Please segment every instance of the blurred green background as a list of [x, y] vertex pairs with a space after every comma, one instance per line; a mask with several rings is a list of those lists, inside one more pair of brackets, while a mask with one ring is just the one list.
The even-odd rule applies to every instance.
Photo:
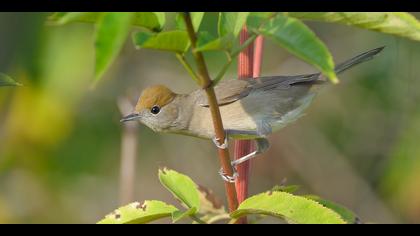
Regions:
[[[47, 13], [0, 13], [0, 71], [8, 74], [25, 86], [0, 88], [0, 223], [94, 223], [120, 205], [120, 162], [123, 126], [118, 122], [122, 115], [117, 105], [118, 98], [129, 97], [133, 103], [145, 86], [159, 83], [166, 84], [178, 93], [187, 93], [198, 87], [171, 53], [136, 49], [129, 39], [116, 61], [95, 89], [91, 89], [94, 71], [94, 27], [90, 24], [76, 23], [63, 26], [52, 26], [45, 23]], [[356, 67], [340, 76], [342, 83], [324, 89], [302, 119], [270, 137], [272, 148], [266, 153], [252, 161], [250, 193], [255, 194], [282, 183], [300, 185], [299, 194], [315, 194], [342, 204], [355, 211], [364, 222], [385, 223], [420, 223], [420, 127], [420, 77], [420, 43], [405, 39], [341, 25], [310, 22], [308, 24], [326, 44], [338, 63], [366, 50], [385, 45], [385, 50], [373, 60]], [[212, 142], [191, 137], [155, 133], [141, 125], [136, 132], [138, 151], [136, 159], [135, 200], [157, 199], [177, 204], [159, 183], [157, 173], [159, 167], [166, 166], [188, 175], [196, 182], [210, 188], [224, 200], [224, 187], [217, 173], [219, 165]], [[262, 75], [297, 74], [315, 72], [313, 68], [267, 40], [265, 45]], [[210, 71], [216, 73], [222, 64], [219, 53], [207, 53]], [[204, 16], [203, 27], [215, 31], [217, 15], [210, 12]], [[225, 79], [235, 79], [236, 67], [234, 63]], [[167, 24], [172, 24], [173, 15], [168, 15]]]

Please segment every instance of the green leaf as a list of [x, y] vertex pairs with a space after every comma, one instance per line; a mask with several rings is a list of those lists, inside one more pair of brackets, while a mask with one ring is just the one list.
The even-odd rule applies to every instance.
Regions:
[[306, 20], [312, 20], [328, 22], [338, 23], [362, 28], [408, 38], [414, 40], [420, 41], [420, 23], [412, 14], [401, 12], [346, 12], [348, 13], [340, 12], [291, 12], [287, 15]]
[[21, 86], [23, 85], [19, 83], [14, 80], [9, 76], [5, 74], [1, 73], [0, 74], [0, 87], [3, 86]]
[[281, 185], [277, 185], [275, 186], [270, 190], [273, 191], [278, 191], [282, 192], [293, 193], [299, 189], [299, 186], [297, 185], [291, 185], [287, 186]]
[[305, 197], [315, 201], [339, 214], [343, 220], [350, 224], [360, 223], [360, 220], [355, 213], [343, 206], [325, 199], [321, 199], [320, 197], [312, 195], [308, 195], [310, 196], [303, 196]]
[[58, 12], [54, 13], [48, 17], [48, 20], [53, 22], [58, 25], [62, 25], [74, 22], [86, 22], [91, 23], [95, 22], [100, 18], [103, 13], [104, 12]]
[[220, 14], [219, 12], [218, 30], [219, 36], [222, 37], [228, 34], [233, 34], [234, 37], [238, 36], [238, 35], [246, 21], [247, 18], [249, 14], [249, 12], [221, 12]]
[[166, 20], [165, 17], [165, 13], [161, 12], [136, 12], [134, 15], [133, 24], [139, 26], [147, 28], [153, 30], [151, 31], [159, 32], [162, 30]]
[[199, 211], [200, 207], [200, 201], [199, 194], [197, 189], [197, 185], [187, 176], [170, 169], [165, 168], [159, 170], [159, 179], [162, 184], [166, 188], [174, 195], [174, 197], [181, 201], [187, 208], [195, 208], [195, 213]]
[[111, 12], [103, 15], [99, 22], [97, 26], [95, 38], [95, 50], [96, 54], [95, 69], [95, 78], [97, 82], [100, 79], [110, 65], [114, 60], [120, 51], [125, 42], [129, 32], [130, 24], [132, 17], [132, 13], [125, 13]]
[[[61, 25], [69, 23], [76, 22], [94, 23], [100, 20], [100, 19], [104, 13], [102, 12], [57, 12], [48, 17], [48, 20], [53, 22], [56, 24]], [[136, 12], [134, 13], [130, 13], [133, 17], [130, 23], [134, 26], [144, 27], [153, 31], [157, 31], [157, 32], [161, 31], [165, 23], [165, 13], [161, 12]], [[128, 14], [126, 13], [120, 13], [123, 14]]]
[[143, 205], [138, 202], [131, 203], [116, 210], [112, 213], [105, 216], [106, 217], [97, 223], [99, 224], [141, 224], [150, 222], [159, 219], [171, 216], [174, 212], [179, 211], [177, 208], [169, 204], [160, 201], [153, 200], [149, 201], [144, 201]]
[[338, 224], [344, 224], [345, 222], [340, 216], [340, 215], [333, 211], [312, 200], [300, 196], [296, 196], [289, 193], [276, 191], [274, 192], [267, 192], [250, 197], [240, 204], [237, 210], [231, 213], [231, 217], [236, 219], [249, 214], [258, 214], [269, 215], [285, 219], [286, 221], [294, 223], [300, 223], [317, 224], [321, 223]]
[[160, 50], [173, 51], [179, 53], [183, 53], [187, 51], [189, 47], [190, 43], [188, 35], [186, 31], [174, 30], [176, 31], [167, 31], [155, 34], [146, 32], [140, 32], [136, 33], [133, 37], [133, 41], [137, 48], [143, 48]]
[[[191, 12], [190, 14], [194, 30], [197, 32], [201, 24], [204, 14], [204, 12]], [[177, 29], [182, 30], [186, 30], [186, 28], [185, 23], [183, 18], [182, 13], [178, 13], [175, 20]]]
[[172, 222], [175, 223], [185, 218], [195, 214], [197, 211], [198, 210], [194, 207], [190, 208], [186, 211], [176, 211], [172, 213]]
[[205, 32], [200, 32], [198, 36], [197, 46], [196, 50], [199, 51], [223, 50], [227, 50], [231, 48], [232, 48], [233, 44], [234, 38], [233, 34], [230, 33], [218, 38], [216, 38], [208, 33], [207, 31], [203, 31]]
[[262, 21], [255, 17], [251, 17], [250, 22], [248, 25], [252, 30], [274, 41], [286, 49], [293, 54], [305, 61], [313, 65], [329, 78], [334, 83], [338, 82], [334, 69], [334, 64], [333, 59], [329, 51], [322, 41], [304, 24], [297, 19], [291, 17], [287, 17], [282, 14], [278, 14], [260, 27], [258, 23]]

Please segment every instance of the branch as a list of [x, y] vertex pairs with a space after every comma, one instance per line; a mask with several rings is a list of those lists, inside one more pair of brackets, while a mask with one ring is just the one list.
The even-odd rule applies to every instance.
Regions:
[[[200, 82], [200, 86], [205, 90], [210, 108], [214, 128], [216, 137], [221, 143], [218, 144], [223, 144], [225, 137], [225, 132], [224, 130], [220, 112], [215, 94], [213, 87], [213, 84], [210, 78], [205, 62], [204, 57], [202, 53], [196, 50], [197, 37], [195, 32], [193, 26], [190, 14], [187, 11], [183, 16], [188, 34], [191, 42], [192, 53], [198, 68], [198, 74]], [[233, 171], [230, 158], [228, 149], [224, 149], [218, 148], [219, 159], [221, 163], [224, 173], [231, 176], [233, 175]], [[238, 204], [236, 196], [235, 186], [233, 183], [225, 182], [225, 187], [228, 200], [229, 211], [232, 212], [237, 208]]]

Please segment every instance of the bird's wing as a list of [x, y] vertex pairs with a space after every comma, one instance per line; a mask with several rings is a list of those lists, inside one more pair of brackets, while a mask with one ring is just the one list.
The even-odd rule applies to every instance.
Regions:
[[[252, 88], [247, 80], [224, 80], [214, 87], [215, 93], [219, 106], [226, 105], [236, 101], [248, 95]], [[204, 90], [201, 89], [194, 92], [197, 93], [197, 103], [201, 106], [208, 107], [207, 96]]]
[[[282, 89], [288, 89], [292, 86], [298, 84], [307, 84], [311, 86], [316, 82], [321, 82], [319, 79], [319, 73], [317, 74], [313, 74], [290, 76], [274, 76], [266, 77], [250, 78], [239, 80], [225, 80], [216, 85], [214, 89], [219, 106], [221, 106], [229, 104], [247, 96], [252, 92], [259, 90]], [[208, 107], [207, 97], [204, 91], [200, 89], [194, 92], [197, 93], [197, 103], [201, 106]]]

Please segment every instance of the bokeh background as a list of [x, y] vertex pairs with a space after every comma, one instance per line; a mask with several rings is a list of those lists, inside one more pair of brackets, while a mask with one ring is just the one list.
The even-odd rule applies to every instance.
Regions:
[[[219, 163], [212, 142], [191, 137], [156, 133], [143, 126], [126, 128], [118, 122], [122, 115], [117, 102], [126, 98], [133, 103], [145, 86], [159, 83], [166, 84], [178, 93], [186, 93], [198, 88], [173, 55], [165, 52], [137, 50], [129, 39], [115, 62], [102, 80], [92, 89], [94, 66], [94, 28], [91, 24], [75, 23], [63, 26], [54, 26], [44, 23], [48, 13], [0, 13], [0, 71], [8, 74], [25, 86], [0, 88], [0, 223], [94, 223], [124, 202], [120, 190], [129, 191], [120, 185], [120, 173], [123, 139], [127, 137], [138, 146], [135, 163], [134, 200], [158, 199], [177, 204], [159, 182], [157, 176], [158, 168], [165, 166], [186, 174], [198, 183], [212, 189], [221, 199], [225, 199], [223, 183], [218, 175]], [[255, 194], [282, 183], [300, 185], [299, 194], [315, 194], [342, 204], [355, 211], [363, 222], [384, 223], [420, 223], [420, 77], [420, 44], [413, 41], [342, 25], [308, 22], [308, 24], [326, 44], [338, 63], [366, 50], [385, 45], [385, 50], [373, 60], [356, 67], [340, 76], [342, 83], [324, 89], [302, 119], [270, 137], [272, 145], [270, 151], [252, 161], [250, 193]], [[266, 39], [263, 61], [262, 75], [310, 73], [316, 71], [311, 67]], [[210, 71], [216, 73], [223, 62], [220, 53], [207, 53]], [[206, 13], [202, 27], [214, 32], [217, 18], [216, 13]], [[229, 69], [226, 79], [236, 79], [236, 64]], [[168, 28], [172, 26], [174, 16], [169, 13], [167, 21]], [[420, 14], [412, 13], [419, 19]]]

